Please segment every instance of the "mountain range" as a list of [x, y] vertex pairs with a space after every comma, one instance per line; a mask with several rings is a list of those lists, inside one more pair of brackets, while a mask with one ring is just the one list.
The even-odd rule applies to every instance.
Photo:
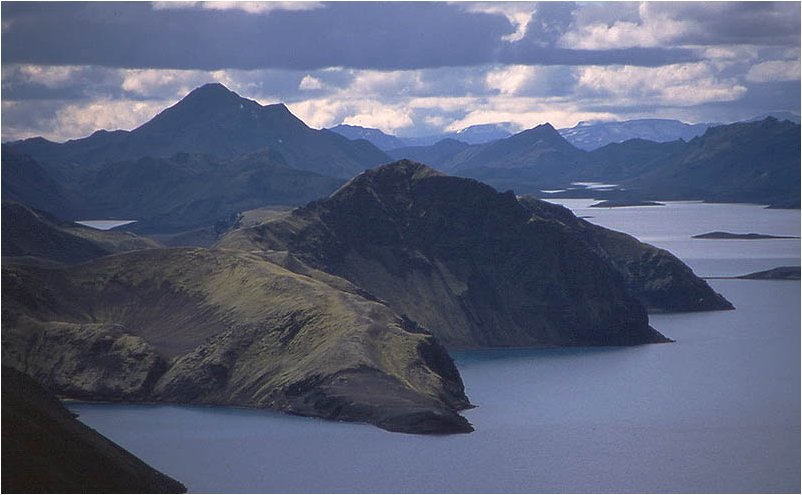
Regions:
[[[344, 125], [335, 130], [360, 137], [354, 141], [329, 130], [312, 130], [280, 104], [264, 106], [234, 93], [219, 84], [209, 84], [192, 91], [183, 99], [133, 131], [98, 131], [86, 138], [57, 143], [35, 138], [3, 144], [3, 196], [68, 220], [95, 218], [138, 220], [128, 228], [140, 232], [169, 234], [210, 226], [244, 210], [270, 205], [298, 206], [334, 191], [347, 179], [368, 168], [406, 157], [452, 174], [476, 178], [498, 188], [539, 195], [545, 190], [567, 190], [556, 194], [569, 196], [596, 195], [603, 199], [647, 200], [686, 199], [759, 202], [787, 208], [799, 205], [799, 191], [791, 185], [799, 175], [799, 125], [773, 119], [708, 128], [702, 136], [662, 143], [637, 138], [588, 151], [575, 147], [548, 123], [509, 136], [508, 125], [473, 126], [428, 146], [409, 146], [383, 151], [366, 140], [380, 131]], [[574, 130], [638, 128], [654, 129], [663, 125], [675, 126], [675, 121], [634, 121], [627, 123], [580, 126]], [[591, 181], [620, 185], [613, 191], [589, 191], [572, 184]], [[388, 148], [394, 137], [381, 134]], [[733, 159], [738, 166], [726, 166]]]
[[575, 127], [559, 129], [559, 133], [569, 142], [578, 148], [589, 151], [599, 148], [612, 143], [619, 143], [634, 139], [639, 139], [657, 142], [667, 142], [681, 140], [688, 141], [704, 133], [706, 129], [717, 124], [702, 123], [698, 124], [688, 124], [677, 120], [663, 119], [638, 119], [619, 122], [579, 122]]
[[[800, 199], [800, 125], [768, 117], [764, 120], [711, 127], [688, 142], [680, 140], [664, 143], [635, 139], [587, 151], [576, 148], [547, 123], [503, 139], [480, 145], [444, 141], [428, 147], [401, 148], [387, 152], [396, 159], [406, 158], [423, 161], [443, 171], [484, 181], [500, 189], [542, 195], [544, 190], [563, 190], [555, 194], [562, 196], [612, 198], [635, 200], [699, 200], [733, 202], [749, 202], [798, 208]], [[586, 189], [576, 183], [597, 182], [617, 185], [606, 191]]]
[[330, 131], [312, 129], [295, 116], [282, 104], [264, 105], [240, 96], [218, 83], [211, 83], [195, 89], [177, 103], [161, 112], [148, 122], [131, 131], [98, 131], [88, 137], [55, 144], [40, 137], [10, 143], [15, 150], [30, 156], [39, 163], [65, 177], [80, 176], [88, 169], [96, 169], [110, 163], [139, 159], [143, 157], [168, 158], [180, 153], [205, 154], [220, 159], [228, 159], [268, 148], [282, 155], [286, 164], [294, 168], [340, 178], [349, 178], [367, 168], [386, 162], [387, 156], [367, 141], [352, 141]]
[[467, 144], [481, 144], [511, 136], [514, 126], [510, 123], [495, 123], [493, 124], [482, 124], [470, 126], [455, 132], [415, 137], [399, 137], [388, 134], [378, 129], [342, 124], [328, 129], [353, 140], [364, 139], [369, 141], [379, 148], [385, 151], [406, 147], [419, 146], [428, 146], [447, 139], [457, 140]]
[[[637, 119], [624, 121], [582, 121], [572, 128], [561, 128], [557, 131], [569, 142], [578, 148], [589, 151], [614, 143], [620, 143], [633, 139], [639, 139], [657, 142], [669, 142], [679, 140], [688, 141], [703, 134], [707, 128], [722, 125], [718, 123], [707, 123], [689, 124], [678, 120], [666, 119]], [[515, 125], [509, 123], [474, 125], [456, 132], [417, 137], [398, 137], [384, 132], [378, 129], [347, 125], [339, 125], [329, 129], [351, 139], [366, 139], [385, 151], [396, 150], [402, 148], [431, 146], [442, 140], [457, 140], [467, 144], [483, 144], [495, 140], [507, 138], [514, 134]], [[742, 122], [759, 121], [769, 117], [800, 124], [800, 115], [791, 112], [778, 111], [765, 113]]]

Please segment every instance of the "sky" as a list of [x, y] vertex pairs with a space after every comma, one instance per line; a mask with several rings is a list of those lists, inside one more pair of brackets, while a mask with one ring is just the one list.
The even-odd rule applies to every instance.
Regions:
[[483, 123], [510, 122], [519, 131], [548, 121], [558, 128], [575, 126], [579, 121], [674, 118], [689, 122], [730, 122], [774, 111], [800, 112], [800, 2], [535, 2], [54, 2], [4, 2], [1, 8], [2, 36], [2, 142], [37, 136], [59, 141], [86, 136], [98, 129], [133, 129], [205, 82], [217, 81], [243, 96], [265, 104], [284, 102], [294, 114], [316, 129], [343, 123], [377, 128], [401, 136], [430, 135]]

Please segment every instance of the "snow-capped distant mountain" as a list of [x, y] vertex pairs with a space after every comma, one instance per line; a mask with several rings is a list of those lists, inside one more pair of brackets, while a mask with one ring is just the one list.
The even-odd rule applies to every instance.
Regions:
[[580, 122], [575, 127], [560, 129], [560, 134], [573, 145], [584, 150], [593, 150], [611, 143], [617, 143], [637, 138], [657, 142], [668, 142], [680, 139], [687, 141], [704, 133], [709, 126], [717, 125], [712, 123], [688, 124], [677, 120], [663, 119], [640, 119], [618, 122]]
[[382, 150], [387, 150], [413, 146], [429, 146], [445, 139], [453, 139], [469, 144], [482, 144], [511, 136], [516, 130], [512, 123], [494, 123], [470, 126], [459, 131], [419, 137], [399, 137], [388, 134], [378, 129], [342, 124], [328, 129], [351, 139], [366, 139]]
[[770, 112], [745, 120], [745, 122], [752, 122], [759, 121], [763, 120], [768, 117], [772, 117], [780, 121], [789, 121], [800, 125], [800, 115], [792, 112], [784, 111], [776, 111], [774, 112]]

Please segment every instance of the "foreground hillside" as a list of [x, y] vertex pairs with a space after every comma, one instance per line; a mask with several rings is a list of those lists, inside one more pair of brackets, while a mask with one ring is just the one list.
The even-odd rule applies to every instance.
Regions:
[[520, 201], [511, 193], [501, 194], [477, 181], [445, 176], [423, 165], [405, 160], [363, 173], [327, 199], [315, 202], [289, 215], [254, 227], [237, 230], [224, 237], [217, 246], [248, 251], [287, 252], [301, 262], [287, 267], [299, 270], [310, 267], [342, 277], [386, 301], [391, 307], [426, 326], [449, 347], [551, 345], [625, 345], [667, 340], [649, 326], [644, 305], [667, 310], [730, 309], [731, 305], [669, 253], [642, 244], [627, 235], [617, 239], [603, 228], [599, 232], [561, 208]]
[[368, 422], [389, 430], [420, 433], [471, 432], [470, 424], [456, 412], [469, 406], [459, 374], [447, 353], [427, 331], [343, 280], [323, 273], [316, 278], [291, 272], [259, 256], [241, 252], [197, 249], [153, 249], [108, 256], [80, 265], [52, 269], [3, 263], [2, 362], [26, 373], [56, 393], [80, 399], [124, 401], [150, 401], [259, 407], [338, 420]]
[[56, 398], [27, 376], [4, 365], [2, 369], [2, 491], [6, 493], [183, 493], [187, 490], [182, 484], [155, 470], [131, 454], [77, 420]]

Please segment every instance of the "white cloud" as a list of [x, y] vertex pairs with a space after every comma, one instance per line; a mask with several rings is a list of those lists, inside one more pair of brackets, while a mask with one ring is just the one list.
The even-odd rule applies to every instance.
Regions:
[[605, 49], [640, 47], [653, 47], [665, 45], [685, 34], [692, 28], [692, 24], [687, 21], [674, 19], [671, 14], [671, 10], [660, 7], [649, 2], [643, 2], [638, 5], [637, 20], [616, 20], [611, 22], [597, 19], [582, 19], [580, 10], [580, 16], [570, 30], [563, 35], [559, 42], [560, 46], [568, 48], [596, 50]]
[[504, 15], [516, 30], [512, 33], [501, 37], [503, 41], [513, 42], [520, 41], [525, 35], [528, 26], [536, 12], [536, 4], [531, 2], [458, 2], [468, 12]]
[[610, 105], [635, 105], [652, 104], [660, 106], [690, 106], [712, 102], [737, 100], [745, 94], [746, 88], [732, 79], [718, 79], [711, 64], [701, 63], [677, 64], [654, 68], [627, 66], [590, 66], [579, 69], [578, 89], [589, 95], [605, 98]]
[[289, 110], [311, 127], [316, 128], [330, 127], [341, 122], [342, 116], [347, 108], [345, 102], [332, 99], [320, 98], [300, 101], [286, 104]]
[[129, 130], [137, 127], [153, 117], [162, 110], [174, 102], [170, 101], [103, 100], [102, 100], [98, 100], [87, 103], [78, 103], [66, 105], [57, 111], [53, 124], [53, 131], [46, 137], [59, 141], [79, 137], [86, 136], [99, 129], [116, 130], [120, 129]]
[[316, 90], [320, 90], [324, 88], [324, 86], [321, 80], [308, 74], [303, 77], [303, 78], [299, 84], [298, 89], [305, 91]]
[[615, 114], [607, 112], [596, 112], [583, 110], [573, 101], [562, 98], [528, 98], [499, 96], [484, 99], [482, 103], [466, 113], [464, 117], [455, 120], [445, 128], [449, 131], [457, 131], [472, 125], [488, 123], [504, 123], [509, 122], [521, 129], [527, 129], [546, 122], [550, 123], [556, 128], [570, 127], [582, 120], [611, 120], [615, 118]]
[[[49, 88], [56, 88], [63, 87], [69, 84], [80, 74], [86, 69], [84, 66], [54, 66], [32, 65], [21, 65], [17, 67], [18, 73], [25, 82], [41, 84]], [[8, 72], [3, 71], [4, 75]]]
[[732, 66], [751, 62], [759, 57], [759, 51], [757, 47], [749, 45], [731, 45], [725, 46], [708, 47], [701, 50], [702, 57], [709, 62], [719, 71]]
[[453, 112], [467, 109], [478, 104], [481, 100], [477, 97], [469, 96], [439, 96], [437, 97], [416, 97], [411, 99], [406, 103], [410, 108], [417, 109], [425, 109], [438, 110], [446, 112]]
[[311, 10], [323, 7], [322, 2], [310, 1], [158, 1], [152, 3], [153, 8], [157, 10], [174, 9], [198, 9], [196, 8], [211, 10], [238, 10], [252, 14], [264, 14], [278, 10], [298, 11], [305, 10]]
[[330, 127], [341, 123], [378, 128], [386, 132], [393, 133], [413, 125], [412, 110], [403, 104], [387, 104], [378, 100], [357, 98], [348, 99], [342, 98], [319, 98], [286, 104], [291, 112], [312, 127], [319, 128]]
[[768, 82], [775, 82], [800, 80], [800, 60], [791, 60], [789, 61], [769, 61], [756, 64], [751, 67], [746, 75], [746, 81], [759, 83]]
[[209, 72], [192, 70], [143, 69], [129, 69], [122, 72], [123, 76], [122, 89], [129, 92], [145, 97], [162, 96], [182, 96], [196, 87], [214, 80]]
[[490, 89], [496, 90], [505, 95], [514, 95], [520, 93], [525, 87], [533, 82], [537, 77], [541, 68], [532, 66], [516, 65], [512, 65], [488, 71], [485, 78], [486, 86]]
[[354, 78], [346, 90], [353, 95], [382, 95], [386, 96], [395, 95], [408, 95], [417, 92], [423, 88], [420, 71], [417, 70], [405, 71], [352, 70]]

